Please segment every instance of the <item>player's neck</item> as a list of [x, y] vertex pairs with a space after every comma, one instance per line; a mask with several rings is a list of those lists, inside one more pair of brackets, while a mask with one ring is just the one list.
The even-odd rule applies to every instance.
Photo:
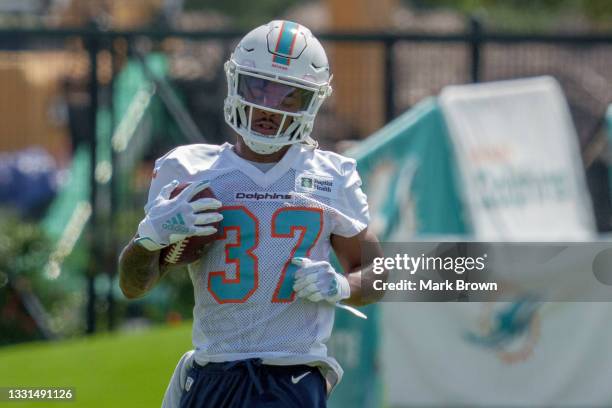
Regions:
[[243, 159], [254, 162], [265, 163], [279, 162], [283, 157], [291, 146], [289, 145], [284, 147], [278, 151], [269, 155], [265, 155], [259, 154], [253, 151], [241, 141], [238, 141], [233, 148], [234, 152]]

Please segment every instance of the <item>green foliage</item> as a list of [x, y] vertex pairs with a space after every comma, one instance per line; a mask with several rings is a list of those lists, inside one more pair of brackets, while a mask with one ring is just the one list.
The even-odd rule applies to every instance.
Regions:
[[575, 6], [576, 0], [489, 0], [412, 0], [407, 2], [417, 7], [449, 7], [468, 12], [474, 11], [480, 9], [490, 9], [500, 7], [513, 8], [520, 9], [557, 10]]
[[228, 0], [224, 1], [208, 0], [187, 0], [184, 7], [188, 10], [214, 10], [224, 14], [232, 18], [237, 28], [245, 29], [249, 29], [279, 17], [285, 10], [298, 3], [298, 0], [260, 0], [256, 1], [246, 0]]
[[450, 8], [466, 14], [481, 16], [493, 29], [510, 30], [521, 30], [538, 31], [562, 28], [565, 21], [583, 17], [598, 25], [607, 22], [612, 13], [612, 1], [606, 0], [404, 0], [409, 7], [421, 9]]
[[[575, 9], [586, 5], [591, 0], [418, 0], [413, 2], [409, 2], [422, 7], [450, 7], [467, 12], [471, 12], [480, 9], [487, 9], [506, 8], [527, 11], [532, 10], [551, 11]], [[603, 2], [607, 0], [597, 0]]]
[[64, 272], [57, 276], [49, 276], [45, 268], [54, 246], [40, 225], [23, 219], [16, 214], [7, 210], [0, 210], [0, 316], [0, 345], [38, 339], [42, 337], [33, 319], [24, 306], [24, 298], [30, 298], [29, 302], [39, 303], [42, 309], [38, 317], [53, 333], [63, 337], [69, 337], [83, 332], [83, 307], [85, 300], [83, 291], [84, 285], [82, 276]]
[[612, 2], [609, 0], [583, 0], [585, 13], [588, 16], [594, 20], [599, 21], [603, 21], [612, 17]]
[[32, 277], [38, 273], [44, 265], [47, 259], [49, 248], [49, 243], [43, 232], [37, 225], [30, 222], [23, 221], [17, 214], [7, 210], [0, 210], [0, 283], [5, 281], [10, 277]]
[[25, 291], [29, 290], [46, 262], [48, 254], [49, 244], [44, 234], [38, 226], [32, 223], [23, 221], [16, 213], [6, 210], [0, 210], [0, 344], [12, 343], [29, 339], [36, 339], [41, 337], [34, 320], [30, 318], [24, 308], [15, 288]]

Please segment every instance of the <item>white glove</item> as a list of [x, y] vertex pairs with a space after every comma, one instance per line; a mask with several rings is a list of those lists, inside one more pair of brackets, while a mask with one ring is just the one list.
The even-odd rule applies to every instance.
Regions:
[[216, 228], [206, 224], [216, 223], [224, 218], [220, 213], [214, 212], [195, 214], [200, 211], [217, 209], [222, 206], [221, 202], [213, 198], [203, 198], [190, 202], [192, 198], [201, 191], [209, 187], [209, 182], [192, 183], [175, 197], [170, 199], [171, 192], [178, 186], [179, 182], [175, 180], [164, 186], [150, 208], [145, 217], [140, 223], [138, 229], [139, 238], [135, 241], [148, 250], [153, 251], [159, 250], [174, 243], [191, 236], [204, 236], [216, 233]]
[[300, 268], [295, 274], [295, 280], [293, 289], [298, 297], [307, 299], [311, 301], [316, 302], [323, 300], [333, 304], [339, 301], [350, 297], [350, 287], [347, 278], [336, 272], [329, 262], [323, 261], [314, 262], [307, 258], [302, 258], [296, 257], [292, 259], [292, 263]]

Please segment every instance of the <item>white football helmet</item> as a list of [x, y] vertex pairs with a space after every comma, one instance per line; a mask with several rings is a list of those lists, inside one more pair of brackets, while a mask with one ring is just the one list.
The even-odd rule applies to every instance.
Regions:
[[[225, 65], [228, 87], [228, 94], [224, 106], [225, 121], [241, 136], [249, 148], [258, 154], [270, 154], [280, 150], [283, 146], [296, 143], [305, 143], [316, 146], [316, 142], [310, 137], [316, 114], [323, 102], [333, 91], [330, 85], [331, 77], [327, 56], [321, 44], [306, 27], [290, 21], [275, 20], [251, 31], [242, 39]], [[253, 118], [254, 108], [263, 112], [257, 112], [258, 120]], [[269, 116], [273, 113], [278, 114], [273, 121]]]

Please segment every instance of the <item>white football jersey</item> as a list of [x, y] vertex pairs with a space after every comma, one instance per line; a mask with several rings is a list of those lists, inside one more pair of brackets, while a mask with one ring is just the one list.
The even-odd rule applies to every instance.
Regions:
[[319, 366], [333, 385], [342, 377], [342, 370], [334, 358], [328, 356], [325, 344], [331, 333], [334, 319], [334, 306], [324, 301], [316, 303], [296, 298], [292, 288], [297, 267], [290, 263], [291, 257], [307, 257], [314, 260], [329, 260], [331, 234], [350, 238], [365, 229], [369, 221], [368, 207], [354, 160], [332, 153], [297, 144], [292, 146], [280, 161], [265, 173], [235, 153], [227, 142], [222, 146], [199, 144], [178, 147], [157, 160], [148, 202], [152, 203], [162, 187], [175, 179], [185, 183], [208, 180], [215, 195], [224, 205], [220, 210], [224, 217], [221, 223], [219, 238], [211, 244], [201, 260], [188, 266], [195, 296], [193, 335], [196, 362], [202, 364], [260, 357], [265, 364], [283, 365], [304, 364]]

